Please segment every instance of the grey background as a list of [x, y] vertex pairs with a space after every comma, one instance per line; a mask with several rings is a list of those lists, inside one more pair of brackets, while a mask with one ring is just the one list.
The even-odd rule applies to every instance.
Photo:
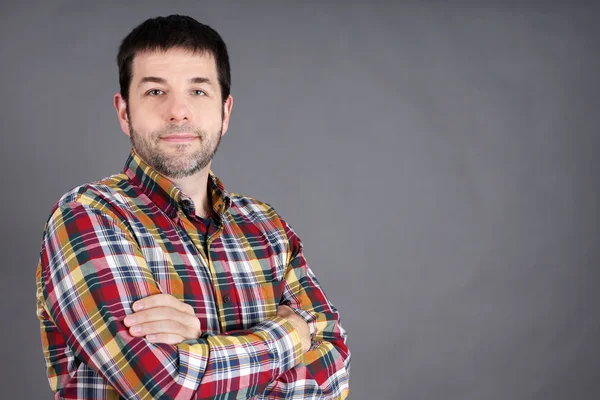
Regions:
[[111, 103], [118, 86], [115, 56], [120, 39], [145, 18], [174, 13], [188, 14], [218, 29], [228, 45], [232, 62], [234, 104], [231, 125], [212, 167], [228, 189], [267, 201], [296, 229], [305, 244], [307, 258], [332, 302], [340, 309], [353, 357], [350, 399], [596, 399], [600, 396], [599, 247], [599, 95], [598, 6], [581, 3], [525, 4], [416, 2], [392, 3], [320, 2], [128, 2], [124, 5], [73, 1], [47, 2], [2, 4], [0, 22], [2, 146], [0, 150], [2, 251], [1, 399], [51, 399], [46, 379], [35, 309], [35, 272], [43, 225], [55, 200], [71, 187], [121, 171], [130, 143], [120, 131]]

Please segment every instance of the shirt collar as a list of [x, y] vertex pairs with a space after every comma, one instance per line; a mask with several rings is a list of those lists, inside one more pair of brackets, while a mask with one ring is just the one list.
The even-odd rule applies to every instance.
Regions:
[[[185, 194], [166, 177], [162, 175], [150, 166], [132, 149], [125, 165], [123, 172], [127, 175], [134, 185], [140, 187], [145, 194], [163, 211], [172, 218], [176, 216], [179, 208], [187, 209], [193, 203], [190, 197]], [[211, 169], [209, 171], [207, 188], [212, 200], [213, 213], [222, 214], [231, 206], [231, 199], [221, 180], [215, 176]]]

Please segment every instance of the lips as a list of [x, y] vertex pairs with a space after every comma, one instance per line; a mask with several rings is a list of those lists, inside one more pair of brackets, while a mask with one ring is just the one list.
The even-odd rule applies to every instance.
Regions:
[[172, 134], [170, 135], [163, 136], [159, 139], [169, 142], [187, 142], [192, 141], [199, 138], [198, 136], [190, 134]]

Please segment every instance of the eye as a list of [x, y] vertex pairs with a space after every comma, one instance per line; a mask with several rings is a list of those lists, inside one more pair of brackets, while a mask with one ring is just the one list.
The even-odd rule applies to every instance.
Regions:
[[162, 90], [158, 89], [151, 89], [153, 90], [149, 90], [146, 94], [150, 96], [157, 96], [165, 93]]
[[199, 89], [195, 90], [192, 90], [192, 93], [195, 95], [201, 96], [205, 96], [208, 94], [204, 91]]

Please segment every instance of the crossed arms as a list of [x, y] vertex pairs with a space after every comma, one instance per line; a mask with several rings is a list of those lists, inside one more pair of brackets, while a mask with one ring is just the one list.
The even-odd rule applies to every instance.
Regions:
[[161, 293], [137, 243], [117, 213], [98, 205], [97, 199], [81, 195], [76, 201], [65, 203], [55, 209], [46, 226], [37, 274], [38, 317], [41, 323], [42, 339], [50, 383], [58, 398], [80, 398], [82, 389], [92, 384], [87, 369], [95, 371], [108, 385], [103, 396], [117, 398], [117, 394], [127, 399], [190, 399], [267, 397], [271, 398], [304, 397], [345, 398], [348, 393], [348, 371], [350, 359], [345, 332], [339, 323], [338, 313], [326, 298], [304, 258], [300, 240], [282, 219], [292, 251], [285, 273], [282, 300], [305, 319], [312, 335], [312, 346], [304, 353], [300, 334], [290, 319], [274, 315], [245, 330], [218, 334], [203, 334], [198, 338], [176, 344], [152, 343], [144, 337], [132, 336], [124, 320], [137, 300]]

